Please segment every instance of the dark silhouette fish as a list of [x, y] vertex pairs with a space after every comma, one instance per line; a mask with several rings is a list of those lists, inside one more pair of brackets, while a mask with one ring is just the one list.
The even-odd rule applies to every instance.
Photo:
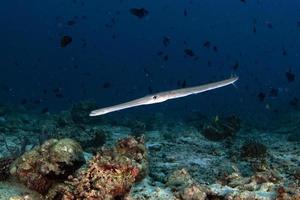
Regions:
[[169, 46], [170, 42], [170, 38], [166, 36], [164, 36], [163, 39], [163, 44], [165, 47]]
[[260, 94], [259, 92], [257, 96], [259, 101], [262, 102], [265, 100], [266, 96], [266, 94], [262, 92], [260, 92]]
[[144, 8], [131, 8], [130, 11], [131, 14], [141, 19], [145, 17], [149, 14], [149, 11]]
[[203, 43], [203, 46], [206, 48], [210, 48], [211, 44], [211, 42], [209, 41], [207, 41]]
[[295, 75], [296, 74], [292, 73], [291, 69], [287, 72], [286, 73], [286, 77], [288, 81], [289, 82], [293, 82], [295, 79]]
[[64, 48], [70, 44], [71, 44], [73, 39], [72, 38], [72, 37], [66, 35], [62, 37], [60, 42], [60, 46], [63, 48]]
[[192, 57], [196, 56], [195, 55], [195, 54], [192, 49], [185, 49], [184, 51], [185, 55]]

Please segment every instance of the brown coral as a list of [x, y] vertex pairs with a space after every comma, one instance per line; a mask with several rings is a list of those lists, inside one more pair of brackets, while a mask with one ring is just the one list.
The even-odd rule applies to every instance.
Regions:
[[53, 183], [57, 180], [67, 176], [75, 171], [79, 167], [83, 164], [84, 160], [83, 155], [83, 151], [78, 143], [70, 139], [64, 139], [60, 140], [52, 139], [47, 141], [42, 145], [24, 154], [15, 161], [12, 165], [10, 169], [10, 173], [15, 176], [23, 183], [29, 188], [37, 191], [43, 194], [46, 193]]

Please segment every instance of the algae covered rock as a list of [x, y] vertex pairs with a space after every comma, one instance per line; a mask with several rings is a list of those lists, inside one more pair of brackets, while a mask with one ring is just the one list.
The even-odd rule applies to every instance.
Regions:
[[75, 175], [69, 177], [69, 181], [65, 181], [64, 184], [57, 185], [50, 190], [45, 199], [53, 200], [58, 198], [63, 199], [76, 199], [80, 200], [87, 199], [108, 200], [123, 199], [127, 197], [133, 184], [142, 179], [145, 175], [148, 168], [146, 160], [147, 151], [141, 140], [137, 140], [134, 138], [130, 137], [118, 141], [115, 148], [108, 149], [104, 149], [91, 159], [88, 166], [82, 169]]
[[71, 139], [67, 138], [59, 140], [51, 147], [50, 155], [51, 153], [50, 158], [52, 163], [63, 163], [70, 166], [77, 162], [78, 161], [83, 161], [83, 151], [81, 147], [78, 143]]
[[116, 145], [116, 152], [136, 161], [139, 166], [140, 170], [138, 177], [136, 177], [137, 181], [141, 180], [147, 176], [149, 171], [148, 164], [149, 166], [148, 159], [148, 152], [145, 146], [145, 142], [143, 136], [137, 138], [133, 137], [129, 137], [119, 140]]
[[182, 169], [176, 170], [168, 177], [167, 186], [171, 187], [174, 192], [174, 194], [178, 199], [185, 200], [205, 200], [207, 196], [207, 188], [195, 182], [186, 169]]
[[217, 119], [213, 120], [210, 124], [204, 126], [202, 133], [207, 139], [214, 141], [220, 141], [225, 139], [228, 138], [234, 137], [236, 133], [240, 130], [240, 120], [238, 117], [234, 116], [230, 116], [223, 119]]
[[59, 140], [55, 139], [50, 139], [45, 142], [41, 146], [37, 147], [30, 151], [25, 153], [14, 161], [10, 168], [10, 173], [17, 178], [24, 184], [29, 188], [39, 192], [43, 194], [47, 192], [51, 185], [57, 181], [66, 177], [71, 174], [83, 164], [84, 162], [83, 152], [81, 146], [75, 141], [71, 139], [63, 139]]
[[241, 157], [244, 158], [264, 158], [267, 154], [267, 147], [263, 144], [257, 141], [249, 141], [245, 143], [244, 143], [242, 147], [241, 148]]

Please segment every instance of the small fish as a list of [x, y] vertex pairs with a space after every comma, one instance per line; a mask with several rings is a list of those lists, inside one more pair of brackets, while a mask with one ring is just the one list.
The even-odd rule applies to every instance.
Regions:
[[263, 102], [265, 100], [266, 96], [266, 94], [262, 92], [260, 92], [257, 96], [260, 102]]
[[286, 77], [288, 81], [289, 82], [293, 82], [295, 79], [295, 74], [293, 73], [292, 72], [290, 68], [288, 72], [286, 72]]
[[73, 40], [72, 37], [66, 35], [62, 37], [60, 42], [60, 46], [63, 48], [64, 48], [69, 45], [72, 41]]
[[102, 84], [102, 88], [107, 89], [111, 87], [111, 83], [109, 82], [105, 82]]
[[161, 56], [165, 53], [162, 51], [161, 51], [157, 52], [158, 57], [159, 56]]
[[165, 47], [169, 46], [170, 42], [170, 38], [166, 36], [164, 36], [163, 39], [163, 44]]
[[287, 50], [284, 48], [282, 48], [282, 55], [285, 56], [287, 55]]
[[210, 48], [211, 44], [211, 42], [209, 41], [207, 41], [203, 43], [203, 47], [208, 48]]
[[253, 25], [252, 33], [253, 32], [255, 34], [257, 32], [256, 25]]
[[212, 62], [209, 60], [207, 63], [208, 67], [211, 67], [212, 66]]
[[194, 57], [195, 55], [192, 49], [185, 49], [184, 52], [186, 56]]
[[69, 20], [67, 23], [68, 26], [74, 26], [76, 23], [76, 21], [74, 20]]
[[163, 58], [164, 61], [168, 61], [169, 57], [168, 55], [165, 55]]
[[218, 47], [216, 46], [214, 46], [213, 49], [214, 52], [218, 52]]
[[186, 18], [187, 14], [187, 9], [184, 9], [184, 15]]
[[265, 25], [270, 29], [274, 29], [273, 28], [272, 22], [268, 21], [265, 21]]
[[144, 8], [131, 8], [130, 11], [131, 14], [139, 18], [140, 19], [144, 18], [145, 17], [149, 14], [149, 11]]

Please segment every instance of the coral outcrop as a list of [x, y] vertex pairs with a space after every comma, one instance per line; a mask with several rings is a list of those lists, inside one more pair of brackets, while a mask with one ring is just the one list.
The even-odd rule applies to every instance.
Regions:
[[42, 194], [46, 193], [53, 183], [71, 174], [83, 164], [84, 162], [83, 152], [81, 147], [78, 143], [73, 140], [65, 138], [67, 139], [60, 139], [62, 140], [52, 139], [48, 140], [42, 145], [24, 154], [20, 157], [15, 160], [11, 166], [10, 171], [11, 174], [16, 177], [24, 184], [29, 188], [39, 192]]
[[58, 198], [65, 199], [74, 199], [81, 200], [85, 199], [94, 200], [107, 200], [122, 199], [128, 195], [133, 184], [134, 183], [141, 180], [146, 174], [148, 168], [146, 159], [147, 157], [147, 152], [142, 138], [137, 139], [130, 137], [118, 141], [115, 148], [111, 149], [104, 149], [91, 159], [88, 166], [80, 171], [77, 175], [69, 177], [69, 181], [67, 181], [62, 185], [58, 185], [52, 188], [46, 198], [53, 200]]

